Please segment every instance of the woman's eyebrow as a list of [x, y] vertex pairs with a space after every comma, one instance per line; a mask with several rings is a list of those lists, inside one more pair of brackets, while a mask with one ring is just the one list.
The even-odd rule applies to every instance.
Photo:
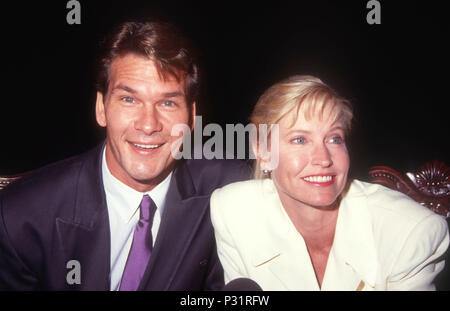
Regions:
[[331, 128], [330, 128], [329, 132], [337, 130], [344, 131], [344, 128], [341, 126], [335, 126]]
[[[311, 134], [313, 131], [299, 129], [295, 129], [290, 131], [289, 130], [288, 135], [290, 135], [295, 133], [304, 134]], [[341, 126], [335, 126], [331, 128], [330, 128], [328, 132], [336, 131], [336, 130], [340, 131], [344, 131], [344, 128]]]
[[295, 133], [309, 134], [312, 132], [307, 130], [294, 129], [296, 130], [292, 130], [288, 132], [289, 135]]

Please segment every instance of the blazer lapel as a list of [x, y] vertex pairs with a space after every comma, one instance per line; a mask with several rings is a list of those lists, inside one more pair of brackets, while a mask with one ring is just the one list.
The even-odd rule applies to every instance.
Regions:
[[[293, 291], [302, 291], [319, 290], [318, 284], [311, 263], [307, 250], [303, 251], [295, 250], [288, 247], [283, 247], [280, 252], [280, 254], [273, 259], [269, 264], [269, 269], [278, 279], [280, 283], [284, 286], [286, 290]], [[306, 247], [302, 245], [301, 248]]]
[[152, 290], [168, 290], [177, 272], [181, 267], [185, 253], [189, 250], [189, 246], [201, 222], [204, 221], [204, 215], [207, 211], [209, 202], [209, 196], [195, 196], [195, 188], [189, 175], [177, 168], [174, 172], [170, 183], [160, 227], [150, 261], [142, 280], [139, 289]]
[[57, 232], [60, 246], [63, 250], [65, 263], [71, 260], [76, 260], [80, 263], [81, 281], [79, 285], [74, 284], [70, 289], [97, 290], [109, 290], [110, 254], [110, 236], [109, 221], [104, 190], [103, 186], [101, 168], [101, 158], [103, 147], [99, 146], [96, 150], [89, 154], [83, 162], [77, 182], [77, 186], [75, 198], [75, 205], [73, 216], [67, 219], [57, 218], [56, 221]]
[[374, 290], [377, 286], [377, 278], [379, 274], [377, 254], [372, 230], [371, 217], [367, 205], [366, 196], [352, 186], [340, 206], [335, 238], [327, 267], [322, 289], [325, 290]]
[[[275, 278], [275, 280], [282, 284], [286, 290], [291, 290], [302, 291], [306, 290], [319, 289], [315, 275], [304, 240], [295, 228], [283, 207], [272, 181], [268, 181], [263, 184], [263, 197], [260, 203], [264, 208], [260, 209], [266, 213], [265, 217], [264, 228], [261, 232], [261, 238], [255, 242], [253, 261], [253, 265], [258, 269], [266, 266], [270, 272]], [[275, 283], [273, 288], [280, 288]], [[310, 288], [313, 283], [315, 288]]]

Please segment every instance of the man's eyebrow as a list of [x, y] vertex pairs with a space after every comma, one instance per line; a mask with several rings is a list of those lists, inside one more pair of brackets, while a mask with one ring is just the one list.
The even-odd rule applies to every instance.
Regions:
[[113, 92], [118, 89], [121, 90], [123, 90], [130, 93], [135, 94], [138, 92], [132, 88], [122, 84], [119, 84], [113, 88]]
[[162, 93], [163, 97], [168, 98], [177, 97], [184, 96], [184, 93], [180, 91], [176, 91], [172, 92]]
[[[122, 90], [132, 94], [134, 94], [138, 93], [138, 91], [130, 87], [123, 84], [119, 84], [113, 88], [113, 92], [116, 90]], [[180, 91], [175, 91], [171, 92], [162, 93], [163, 98], [168, 98], [179, 97], [184, 96], [184, 93]]]

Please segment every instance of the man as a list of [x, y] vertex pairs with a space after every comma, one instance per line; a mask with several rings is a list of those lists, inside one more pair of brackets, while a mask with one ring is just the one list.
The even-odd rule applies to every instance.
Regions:
[[212, 190], [231, 182], [249, 177], [246, 165], [237, 161], [213, 160], [197, 160], [175, 161], [170, 151], [180, 137], [171, 135], [172, 127], [177, 124], [186, 124], [193, 130], [198, 84], [198, 68], [188, 41], [171, 25], [157, 22], [129, 22], [120, 25], [104, 43], [104, 50], [97, 82], [96, 119], [100, 126], [106, 127], [106, 142], [84, 154], [39, 169], [11, 185], [0, 193], [0, 289], [42, 290], [217, 290], [223, 286], [223, 272], [218, 260], [209, 213], [209, 200]]

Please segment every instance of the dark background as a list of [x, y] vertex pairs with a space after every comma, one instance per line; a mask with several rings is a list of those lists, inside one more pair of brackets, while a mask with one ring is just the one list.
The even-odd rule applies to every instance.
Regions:
[[364, 179], [368, 167], [375, 165], [389, 165], [401, 171], [413, 170], [428, 160], [439, 159], [449, 164], [448, 79], [449, 59], [447, 10], [438, 1], [381, 1], [381, 25], [367, 25], [367, 1], [271, 1], [267, 2], [223, 1], [196, 2], [150, 1], [81, 1], [81, 25], [66, 24], [66, 1], [39, 1], [9, 5], [2, 10], [1, 65], [2, 94], [0, 104], [0, 175], [24, 172], [87, 150], [101, 141], [103, 133], [96, 125], [94, 111], [95, 98], [93, 62], [98, 42], [114, 23], [124, 19], [151, 14], [170, 19], [181, 27], [198, 45], [202, 57], [205, 82], [199, 108], [204, 123], [246, 123], [252, 108], [263, 91], [275, 82], [294, 74], [313, 74], [324, 80], [355, 105], [355, 121], [350, 142], [353, 174]]

